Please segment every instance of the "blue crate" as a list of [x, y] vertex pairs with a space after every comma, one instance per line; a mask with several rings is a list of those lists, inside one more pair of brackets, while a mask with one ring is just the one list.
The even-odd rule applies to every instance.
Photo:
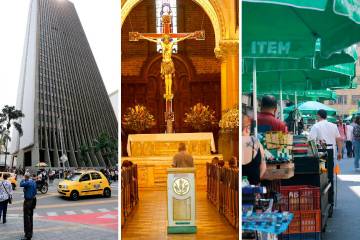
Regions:
[[321, 233], [319, 232], [313, 232], [309, 233], [305, 233], [289, 234], [281, 234], [279, 240], [321, 240]]

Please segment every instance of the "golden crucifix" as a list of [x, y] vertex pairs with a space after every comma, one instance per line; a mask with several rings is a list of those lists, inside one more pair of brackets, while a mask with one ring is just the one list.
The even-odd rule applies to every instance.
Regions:
[[173, 98], [172, 89], [172, 80], [175, 73], [175, 69], [174, 64], [172, 60], [172, 56], [173, 48], [174, 44], [184, 40], [190, 38], [198, 40], [205, 40], [205, 35], [204, 31], [198, 31], [191, 33], [171, 33], [171, 15], [166, 14], [162, 16], [162, 25], [163, 33], [158, 34], [156, 33], [147, 33], [129, 32], [129, 41], [137, 41], [140, 39], [144, 39], [152, 42], [161, 44], [162, 53], [162, 57], [161, 68], [160, 72], [162, 76], [165, 81], [165, 92], [164, 97], [166, 100], [170, 100]]

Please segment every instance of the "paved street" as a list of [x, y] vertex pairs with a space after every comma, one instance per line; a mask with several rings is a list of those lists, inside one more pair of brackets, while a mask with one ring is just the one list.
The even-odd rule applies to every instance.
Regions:
[[324, 240], [354, 239], [358, 239], [360, 235], [360, 228], [357, 226], [360, 221], [360, 172], [354, 172], [354, 158], [351, 159], [343, 159], [340, 163], [341, 171], [341, 175], [338, 176], [338, 192], [337, 203], [333, 216], [329, 221], [326, 229], [326, 233], [324, 233]]
[[[34, 215], [34, 240], [49, 240], [47, 239], [66, 240], [79, 239], [83, 238], [87, 240], [98, 240], [102, 239], [106, 240], [117, 239], [118, 233], [118, 183], [112, 183], [112, 198], [92, 197], [81, 198], [77, 202], [62, 198], [57, 192], [57, 180], [49, 186], [49, 192], [45, 194], [38, 193], [37, 198], [37, 205]], [[23, 197], [22, 188], [18, 187], [15, 191], [13, 200], [13, 204], [9, 205], [8, 212], [8, 219], [6, 224], [0, 223], [0, 240], [13, 240], [20, 239], [23, 235], [23, 220], [22, 207]]]

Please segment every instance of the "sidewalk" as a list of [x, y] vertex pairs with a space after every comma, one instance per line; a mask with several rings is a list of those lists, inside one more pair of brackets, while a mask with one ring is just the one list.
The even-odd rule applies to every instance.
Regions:
[[[336, 206], [334, 210], [333, 217], [329, 219], [327, 226], [326, 231], [323, 235], [323, 240], [355, 239], [359, 239], [360, 233], [360, 229], [358, 225], [360, 221], [360, 172], [355, 172], [354, 167], [354, 158], [349, 159], [345, 158], [340, 163], [341, 173], [338, 177], [338, 184], [337, 182], [338, 190], [337, 201]], [[336, 182], [334, 178], [334, 183], [336, 187]]]

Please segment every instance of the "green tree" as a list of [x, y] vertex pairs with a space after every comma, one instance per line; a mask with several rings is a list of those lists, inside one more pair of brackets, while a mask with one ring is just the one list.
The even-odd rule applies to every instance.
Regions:
[[89, 153], [90, 149], [87, 145], [83, 144], [80, 147], [80, 152], [81, 160], [85, 163], [85, 167], [89, 162], [89, 158], [88, 160], [87, 154]]
[[111, 159], [112, 161], [117, 154], [117, 141], [109, 137], [110, 136], [106, 133], [101, 133], [99, 137], [93, 141], [95, 151], [100, 152], [104, 159], [107, 166], [110, 166], [111, 164]]
[[20, 111], [22, 110], [16, 110], [14, 106], [11, 106], [5, 105], [0, 114], [0, 123], [2, 126], [1, 132], [2, 131], [1, 137], [2, 135], [2, 140], [5, 151], [5, 167], [6, 169], [6, 164], [8, 152], [8, 142], [11, 141], [10, 134], [10, 127], [14, 127], [21, 137], [23, 134], [23, 132], [21, 124], [17, 121], [24, 117], [24, 114]]

